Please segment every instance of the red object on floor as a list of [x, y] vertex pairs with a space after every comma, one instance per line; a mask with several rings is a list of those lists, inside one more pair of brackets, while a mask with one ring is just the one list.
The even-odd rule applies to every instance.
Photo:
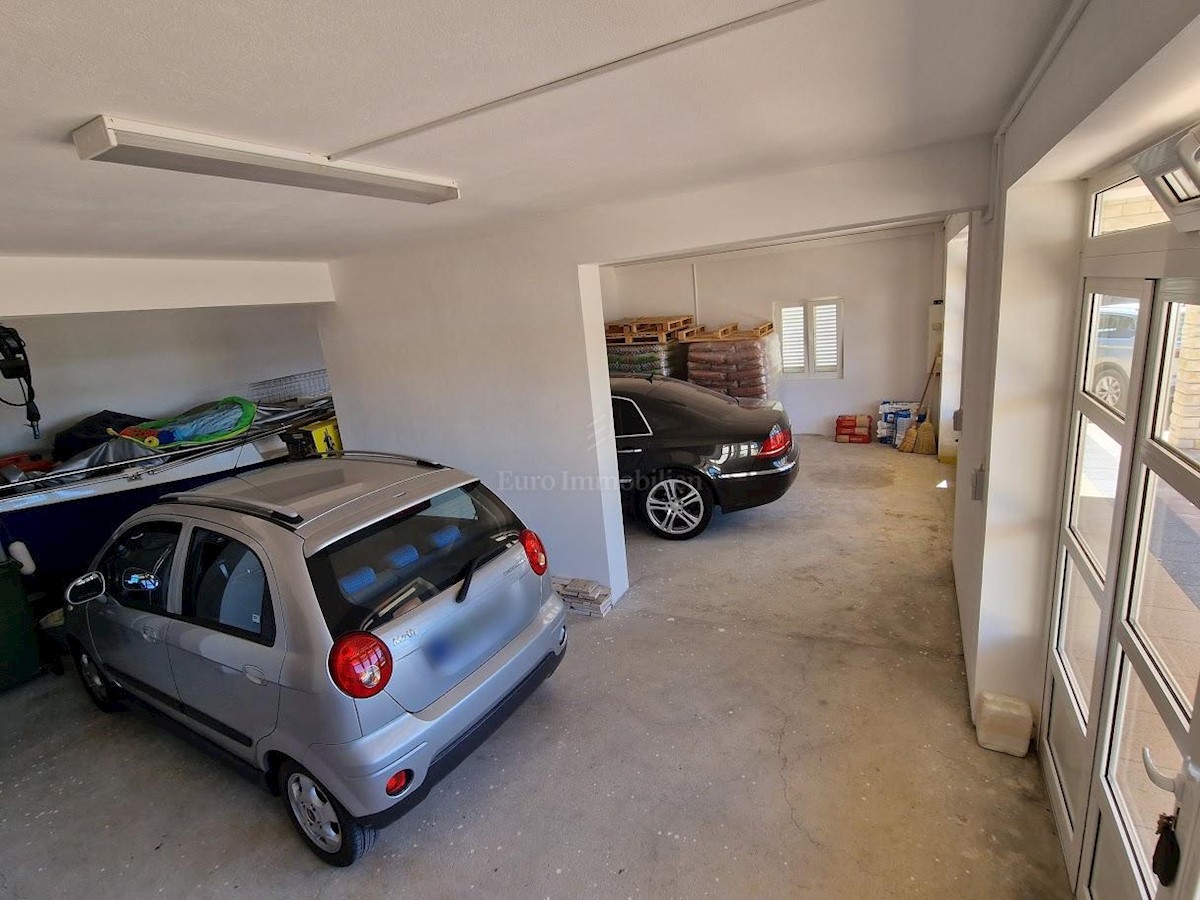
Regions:
[[[841, 415], [836, 418], [835, 437], [839, 443], [869, 443], [871, 439], [873, 417], [869, 415]], [[843, 440], [848, 437], [854, 440]]]

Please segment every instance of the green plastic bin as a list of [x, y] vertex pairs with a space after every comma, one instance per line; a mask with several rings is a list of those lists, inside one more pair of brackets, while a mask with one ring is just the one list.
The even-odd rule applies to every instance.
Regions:
[[7, 690], [30, 679], [37, 674], [39, 667], [39, 656], [33, 620], [22, 582], [19, 563], [8, 560], [0, 563], [0, 691]]

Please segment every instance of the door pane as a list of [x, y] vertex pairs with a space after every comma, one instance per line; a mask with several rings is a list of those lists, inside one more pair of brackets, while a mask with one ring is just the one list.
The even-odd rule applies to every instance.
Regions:
[[1100, 650], [1101, 634], [1100, 630], [1101, 610], [1100, 604], [1068, 555], [1064, 576], [1062, 613], [1059, 640], [1060, 653], [1086, 720], [1091, 699], [1094, 668]]
[[1169, 305], [1171, 327], [1169, 336], [1167, 365], [1165, 366], [1166, 380], [1160, 387], [1160, 417], [1156, 433], [1158, 440], [1172, 448], [1194, 464], [1200, 466], [1200, 305], [1174, 303]]
[[1158, 768], [1170, 773], [1177, 772], [1182, 766], [1182, 756], [1147, 692], [1126, 658], [1122, 662], [1121, 690], [1115, 723], [1117, 739], [1114, 745], [1115, 757], [1110, 763], [1108, 777], [1115, 790], [1122, 818], [1135, 835], [1139, 863], [1148, 884], [1157, 884], [1150, 870], [1150, 862], [1157, 839], [1156, 828], [1158, 815], [1175, 811], [1174, 795], [1157, 787], [1148, 779], [1141, 757], [1143, 747], [1148, 747]]
[[1073, 530], [1091, 556], [1103, 578], [1107, 567], [1109, 546], [1112, 530], [1121, 452], [1121, 445], [1109, 436], [1101, 427], [1081, 416], [1073, 498], [1070, 523]]
[[1088, 787], [1091, 776], [1092, 753], [1088, 735], [1080, 726], [1069, 691], [1058, 678], [1050, 678], [1050, 700], [1048, 704], [1047, 743], [1064, 799], [1068, 820], [1074, 830], [1082, 830], [1088, 795]]
[[1096, 194], [1094, 202], [1092, 236], [1097, 236], [1169, 222], [1168, 217], [1150, 191], [1140, 179], [1135, 177]]
[[1149, 473], [1146, 504], [1143, 511], [1142, 532], [1148, 537], [1137, 561], [1138, 592], [1133, 605], [1133, 620], [1138, 630], [1151, 646], [1178, 698], [1190, 714], [1200, 668], [1200, 513], [1196, 507], [1154, 473]]
[[1093, 293], [1090, 331], [1084, 382], [1084, 391], [1123, 416], [1128, 405], [1133, 354], [1137, 333], [1141, 303], [1139, 299]]

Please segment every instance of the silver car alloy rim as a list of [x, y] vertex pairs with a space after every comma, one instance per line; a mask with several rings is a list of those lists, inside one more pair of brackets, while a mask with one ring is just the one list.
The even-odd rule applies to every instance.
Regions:
[[657, 483], [649, 490], [646, 501], [646, 511], [653, 524], [664, 532], [672, 534], [684, 534], [693, 530], [700, 524], [704, 510], [704, 500], [697, 487], [681, 479], [669, 478]]
[[1122, 389], [1120, 381], [1115, 375], [1107, 374], [1097, 378], [1094, 387], [1094, 393], [1100, 401], [1114, 408], [1120, 403]]
[[340, 849], [342, 842], [341, 828], [337, 813], [330, 799], [312, 779], [302, 773], [292, 773], [288, 780], [287, 789], [290, 806], [295, 817], [310, 840], [324, 852], [335, 853]]
[[99, 672], [86, 651], [80, 653], [80, 666], [86, 686], [92, 694], [102, 701], [107, 699], [107, 689]]

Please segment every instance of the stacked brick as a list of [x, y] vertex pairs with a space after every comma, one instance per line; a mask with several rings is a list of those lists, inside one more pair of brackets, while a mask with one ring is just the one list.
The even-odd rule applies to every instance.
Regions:
[[1169, 423], [1171, 442], [1175, 447], [1193, 457], [1200, 455], [1200, 306], [1188, 305], [1182, 307], [1178, 340], [1178, 358], [1176, 362], [1176, 377], [1170, 410]]

